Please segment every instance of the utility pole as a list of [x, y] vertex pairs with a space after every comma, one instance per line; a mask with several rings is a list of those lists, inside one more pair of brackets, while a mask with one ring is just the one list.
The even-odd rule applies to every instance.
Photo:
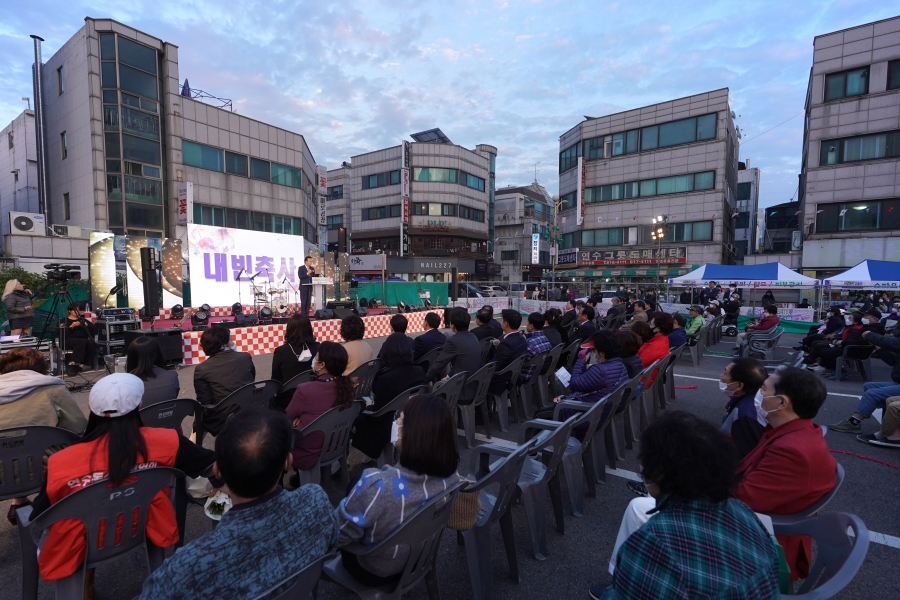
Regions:
[[[662, 292], [663, 284], [663, 279], [661, 275], [661, 243], [668, 233], [668, 225], [667, 227], [668, 216], [661, 216], [663, 215], [652, 218], [653, 230], [651, 236], [658, 242], [657, 261], [657, 276], [660, 280], [660, 292]], [[657, 298], [659, 298], [659, 294], [657, 294]]]
[[562, 240], [558, 223], [559, 209], [562, 203], [559, 199], [559, 195], [554, 195], [551, 200], [553, 203], [553, 224], [545, 230], [545, 240], [551, 244], [551, 287], [547, 294], [549, 299], [550, 293], [555, 287], [555, 269], [558, 257], [559, 245]]

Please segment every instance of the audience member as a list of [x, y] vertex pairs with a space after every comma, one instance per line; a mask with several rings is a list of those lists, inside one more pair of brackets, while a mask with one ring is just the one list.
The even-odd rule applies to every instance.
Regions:
[[847, 339], [853, 329], [861, 330], [863, 326], [862, 319], [862, 313], [854, 309], [850, 309], [844, 316], [844, 324], [843, 328], [822, 337], [822, 339], [815, 339], [810, 342], [807, 356], [803, 359], [805, 364], [818, 364], [820, 352], [830, 347], [835, 341]]
[[562, 334], [559, 329], [560, 315], [557, 309], [550, 308], [543, 313], [544, 322], [544, 326], [541, 330], [547, 338], [552, 348], [563, 343]]
[[34, 297], [29, 289], [17, 279], [11, 279], [6, 282], [2, 296], [2, 300], [7, 313], [11, 335], [31, 335], [34, 321], [34, 311], [32, 303]]
[[708, 287], [701, 290], [700, 295], [700, 303], [706, 305], [712, 300], [717, 298], [717, 293], [716, 288], [717, 284], [713, 281], [714, 282], [709, 282]]
[[636, 322], [647, 322], [648, 320], [647, 306], [645, 302], [639, 300], [634, 303], [634, 311], [631, 319], [622, 326], [622, 329], [628, 330], [632, 328]]
[[[214, 453], [193, 444], [173, 429], [143, 427], [139, 412], [145, 384], [136, 376], [128, 373], [113, 373], [99, 380], [89, 393], [90, 416], [84, 437], [49, 457], [44, 487], [34, 500], [32, 516], [36, 516], [69, 495], [95, 482], [106, 479], [111, 487], [117, 487], [129, 482], [132, 471], [157, 466], [173, 467], [193, 477], [202, 475], [214, 461]], [[54, 581], [72, 575], [80, 566], [86, 555], [85, 526], [79, 521], [69, 519], [58, 522], [50, 527], [38, 558], [40, 573], [45, 581]], [[169, 491], [160, 491], [153, 499], [146, 517], [146, 533], [148, 542], [166, 549], [179, 541], [179, 535], [174, 508], [169, 499]], [[85, 596], [93, 597], [94, 569], [88, 569], [85, 575]], [[127, 515], [122, 527], [130, 529], [137, 526], [137, 515]]]
[[[341, 501], [336, 510], [339, 535], [337, 546], [342, 547], [352, 543], [376, 544], [395, 530], [414, 514], [416, 508], [458, 481], [457, 471], [459, 455], [455, 447], [456, 432], [452, 414], [442, 398], [432, 395], [422, 395], [411, 398], [397, 420], [397, 437], [396, 444], [400, 451], [399, 465], [376, 469], [366, 469], [348, 497]], [[396, 584], [407, 561], [409, 550], [403, 546], [393, 546], [377, 554], [370, 553], [360, 557], [342, 550], [342, 561], [344, 568], [363, 584], [373, 586]]]
[[[401, 333], [395, 333], [387, 337], [382, 347], [383, 368], [374, 377], [372, 389], [374, 403], [366, 410], [375, 413], [407, 389], [425, 384], [425, 373], [422, 368], [413, 364], [412, 353], [407, 344], [407, 337]], [[391, 428], [394, 414], [387, 414], [381, 417], [373, 418], [362, 415], [355, 420], [352, 438], [352, 445], [368, 457], [375, 458], [381, 454], [382, 450], [390, 440]]]
[[425, 315], [424, 322], [427, 330], [422, 334], [415, 338], [414, 349], [414, 360], [418, 360], [430, 351], [434, 349], [443, 347], [447, 340], [447, 337], [439, 331], [441, 323], [441, 319], [439, 315], [433, 312], [430, 312]]
[[578, 316], [578, 321], [579, 325], [570, 338], [569, 342], [579, 339], [583, 341], [589, 340], [596, 331], [596, 325], [594, 321], [596, 314], [592, 307], [585, 305]]
[[[283, 384], [301, 373], [311, 370], [313, 360], [318, 351], [319, 343], [315, 337], [309, 316], [296, 313], [288, 321], [285, 330], [284, 343], [274, 350], [273, 357], [271, 379], [278, 380]], [[293, 389], [277, 394], [272, 403], [272, 408], [283, 412], [293, 397]]]
[[501, 325], [494, 317], [494, 308], [491, 304], [486, 304], [481, 308], [489, 314], [490, 318], [488, 324], [491, 329], [492, 337], [499, 339], [503, 334], [502, 330]]
[[[529, 313], [525, 336], [526, 340], [526, 363], [532, 359], [538, 354], [544, 352], [548, 352], [553, 348], [543, 331], [544, 321], [544, 317], [540, 312]], [[520, 382], [529, 382], [534, 374], [537, 370], [537, 365], [533, 365], [524, 366], [520, 375]], [[585, 310], [589, 310], [586, 306]]]
[[144, 395], [141, 402], [147, 406], [177, 398], [180, 392], [180, 385], [177, 371], [166, 370], [165, 361], [160, 345], [156, 339], [145, 336], [140, 336], [131, 342], [127, 350], [126, 371], [140, 378], [144, 384]]
[[689, 413], [676, 411], [664, 415], [652, 422], [642, 434], [638, 459], [641, 466], [641, 475], [653, 499], [637, 498], [629, 504], [619, 530], [610, 563], [613, 580], [608, 586], [591, 586], [590, 595], [595, 599], [691, 597], [779, 598], [777, 551], [761, 521], [746, 504], [729, 496], [736, 482], [737, 453], [715, 426]]
[[711, 324], [715, 320], [716, 316], [716, 306], [710, 305], [704, 309], [704, 313], [703, 317], [706, 324]]
[[90, 369], [94, 369], [93, 365], [98, 353], [97, 343], [95, 342], [96, 330], [94, 325], [82, 316], [77, 304], [72, 303], [67, 306], [67, 316], [61, 325], [66, 328], [65, 341], [65, 349], [72, 352], [66, 367], [68, 373], [72, 375], [84, 370], [90, 365]]
[[[62, 379], [48, 375], [49, 367], [41, 352], [33, 348], [18, 348], [0, 356], [0, 425], [3, 429], [34, 425], [42, 425], [66, 429], [80, 435], [84, 431], [87, 421], [82, 412], [70, 394]], [[30, 503], [27, 497], [12, 499], [7, 518], [13, 526], [17, 524], [16, 508]]]
[[794, 347], [795, 350], [802, 351], [808, 351], [811, 345], [814, 341], [826, 339], [826, 336], [830, 336], [838, 332], [844, 327], [845, 321], [840, 307], [836, 306], [832, 306], [829, 310], [829, 316], [823, 325], [819, 328], [817, 332], [802, 339], [799, 345]]
[[886, 399], [884, 411], [880, 429], [879, 431], [871, 434], [861, 434], [857, 436], [857, 440], [877, 446], [892, 448], [900, 448], [900, 396], [894, 396]]
[[489, 323], [493, 320], [492, 313], [485, 309], [487, 307], [483, 307], [476, 312], [476, 320], [477, 326], [470, 331], [479, 341], [486, 339], [495, 337], [493, 334], [493, 330]]
[[687, 304], [691, 304], [692, 300], [692, 295], [689, 288], [685, 288], [680, 294], [679, 299], [679, 303], [687, 305]]
[[[501, 324], [504, 334], [495, 348], [494, 353], [494, 359], [497, 364], [494, 372], [498, 372], [506, 368], [517, 358], [525, 354], [527, 347], [525, 339], [519, 332], [522, 318], [520, 313], [516, 310], [510, 309], [501, 310], [502, 319]], [[511, 377], [507, 374], [493, 377], [488, 390], [490, 394], [500, 395], [509, 385]]]
[[719, 389], [730, 398], [726, 404], [722, 427], [723, 431], [728, 434], [742, 457], [748, 454], [755, 448], [762, 437], [767, 423], [765, 417], [759, 413], [755, 404], [755, 396], [767, 377], [767, 372], [761, 363], [751, 358], [735, 358], [726, 367], [719, 379]]
[[696, 305], [692, 305], [689, 310], [689, 321], [685, 329], [686, 336], [690, 345], [695, 345], [698, 339], [699, 332], [705, 324], [705, 322], [702, 316], [702, 309]]
[[603, 320], [603, 324], [607, 327], [611, 327], [614, 320], [617, 318], [621, 319], [625, 312], [626, 306], [621, 298], [617, 296], [613, 296], [611, 300], [612, 307], [607, 311], [605, 318]]
[[[235, 351], [231, 342], [229, 329], [219, 325], [213, 325], [203, 332], [200, 338], [200, 346], [208, 358], [194, 369], [194, 389], [197, 401], [203, 405], [219, 404], [222, 400], [239, 388], [255, 381], [256, 372], [251, 354]], [[233, 407], [220, 409], [213, 407], [203, 411], [203, 428], [213, 435], [217, 435], [230, 415], [239, 409]]]
[[564, 313], [561, 319], [560, 325], [567, 328], [574, 322], [577, 320], [577, 314], [575, 306], [575, 302], [572, 300], [567, 300]]
[[[835, 340], [831, 346], [821, 348], [819, 354], [819, 366], [812, 370], [818, 374], [833, 374], [828, 377], [834, 380], [834, 371], [837, 358], [842, 356], [846, 347], [853, 345], [860, 345], [869, 347], [870, 345], [863, 337], [864, 332], [869, 331], [880, 335], [884, 334], [884, 325], [880, 322], [881, 314], [877, 309], [871, 308], [863, 313], [861, 325], [845, 328], [846, 336], [842, 335], [842, 340]], [[854, 355], [851, 349], [848, 358], [853, 358], [860, 355]]]
[[687, 340], [685, 331], [686, 319], [681, 313], [673, 313], [673, 328], [672, 333], [669, 334], [669, 342], [670, 348], [677, 348], [686, 344]]
[[[295, 429], [301, 430], [317, 418], [332, 408], [349, 404], [354, 400], [355, 392], [353, 384], [348, 376], [344, 375], [347, 371], [348, 355], [344, 346], [334, 342], [325, 341], [320, 344], [318, 353], [313, 363], [316, 378], [312, 381], [298, 385], [291, 401], [285, 410]], [[309, 470], [318, 464], [324, 440], [324, 433], [314, 432], [298, 441], [291, 450], [294, 467], [299, 470]], [[293, 484], [299, 485], [299, 478], [295, 475], [291, 480]]]
[[[466, 309], [458, 307], [451, 311], [450, 316], [451, 330], [455, 333], [446, 342], [435, 361], [430, 365], [426, 377], [426, 381], [433, 382], [441, 378], [446, 367], [450, 366], [449, 377], [466, 371], [470, 376], [482, 367], [480, 344], [476, 337], [468, 330], [470, 323], [470, 315]], [[458, 402], [461, 405], [471, 404], [474, 400], [478, 385], [474, 383], [465, 386]]]
[[361, 365], [375, 358], [374, 353], [370, 345], [363, 340], [365, 333], [365, 327], [364, 323], [360, 317], [354, 314], [346, 317], [342, 320], [340, 332], [342, 337], [345, 341], [343, 345], [348, 357], [346, 368], [342, 375], [349, 375]]
[[632, 331], [622, 331], [620, 330], [615, 332], [615, 338], [619, 342], [621, 349], [621, 358], [626, 367], [630, 379], [636, 376], [643, 370], [643, 362], [638, 352], [643, 342], [639, 336]]
[[[658, 360], [666, 358], [670, 351], [668, 341], [668, 335], [671, 333], [673, 325], [673, 319], [671, 315], [662, 312], [658, 312], [653, 314], [650, 324], [654, 335], [650, 340], [642, 345], [638, 353], [642, 360], [644, 368], [646, 368]], [[646, 386], [652, 385], [659, 372], [659, 367], [653, 370]]]
[[141, 598], [148, 600], [181, 600], [189, 598], [228, 598], [246, 600], [256, 598], [328, 552], [337, 539], [336, 519], [328, 497], [319, 485], [305, 485], [292, 491], [285, 491], [279, 484], [283, 471], [291, 469], [292, 456], [290, 452], [293, 436], [290, 423], [283, 413], [249, 408], [231, 418], [216, 439], [213, 472], [225, 482], [224, 490], [231, 498], [232, 506], [222, 517], [216, 528], [178, 550], [145, 580]]
[[[409, 323], [408, 318], [401, 314], [395, 314], [390, 318], [389, 323], [393, 333], [399, 333], [404, 335], [408, 341], [408, 344], [410, 348], [411, 356], [415, 351], [415, 339], [406, 335]], [[376, 358], [382, 358], [384, 349], [383, 344]]]
[[637, 334], [640, 339], [642, 344], [648, 343], [654, 334], [653, 329], [648, 322], [640, 321], [635, 323], [631, 330], [633, 333]]
[[765, 331], [776, 327], [779, 323], [779, 317], [777, 316], [778, 308], [773, 304], [769, 304], [764, 307], [765, 315], [756, 323], [751, 322], [745, 330], [737, 335], [735, 342], [734, 356], [740, 356], [741, 352], [741, 348], [746, 342], [747, 337], [751, 331]]
[[775, 299], [773, 294], [771, 290], [767, 290], [762, 297], [762, 302], [763, 306], [775, 306]]

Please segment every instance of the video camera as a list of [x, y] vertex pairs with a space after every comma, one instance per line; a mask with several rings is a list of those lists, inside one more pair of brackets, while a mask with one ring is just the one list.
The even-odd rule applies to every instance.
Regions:
[[80, 267], [73, 265], [65, 265], [54, 263], [44, 265], [45, 272], [45, 276], [48, 280], [57, 284], [67, 284], [69, 280], [77, 279], [81, 279]]

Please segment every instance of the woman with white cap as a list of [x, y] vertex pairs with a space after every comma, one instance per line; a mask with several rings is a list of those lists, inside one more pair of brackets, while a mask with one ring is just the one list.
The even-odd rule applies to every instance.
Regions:
[[[124, 484], [133, 470], [155, 466], [175, 467], [191, 476], [200, 476], [215, 460], [214, 452], [195, 445], [175, 430], [144, 427], [139, 412], [145, 386], [139, 377], [126, 373], [114, 373], [98, 381], [91, 390], [89, 398], [90, 415], [84, 437], [49, 458], [44, 488], [33, 502], [33, 516], [37, 515], [69, 495], [95, 482], [106, 479], [114, 486]], [[66, 519], [51, 526], [39, 556], [40, 575], [47, 581], [62, 579], [74, 573], [85, 557], [85, 528], [81, 522]], [[152, 501], [146, 524], [147, 539], [157, 547], [173, 546], [179, 538], [174, 509], [167, 494], [162, 491]], [[93, 598], [93, 570], [87, 570], [85, 581], [85, 598]]]

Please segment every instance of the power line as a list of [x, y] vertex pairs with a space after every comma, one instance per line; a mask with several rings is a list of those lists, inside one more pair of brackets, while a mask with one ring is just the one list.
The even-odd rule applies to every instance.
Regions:
[[771, 128], [744, 142], [742, 142], [742, 145], [746, 144], [755, 139], [777, 128], [795, 118], [806, 111], [802, 110], [788, 119]]

